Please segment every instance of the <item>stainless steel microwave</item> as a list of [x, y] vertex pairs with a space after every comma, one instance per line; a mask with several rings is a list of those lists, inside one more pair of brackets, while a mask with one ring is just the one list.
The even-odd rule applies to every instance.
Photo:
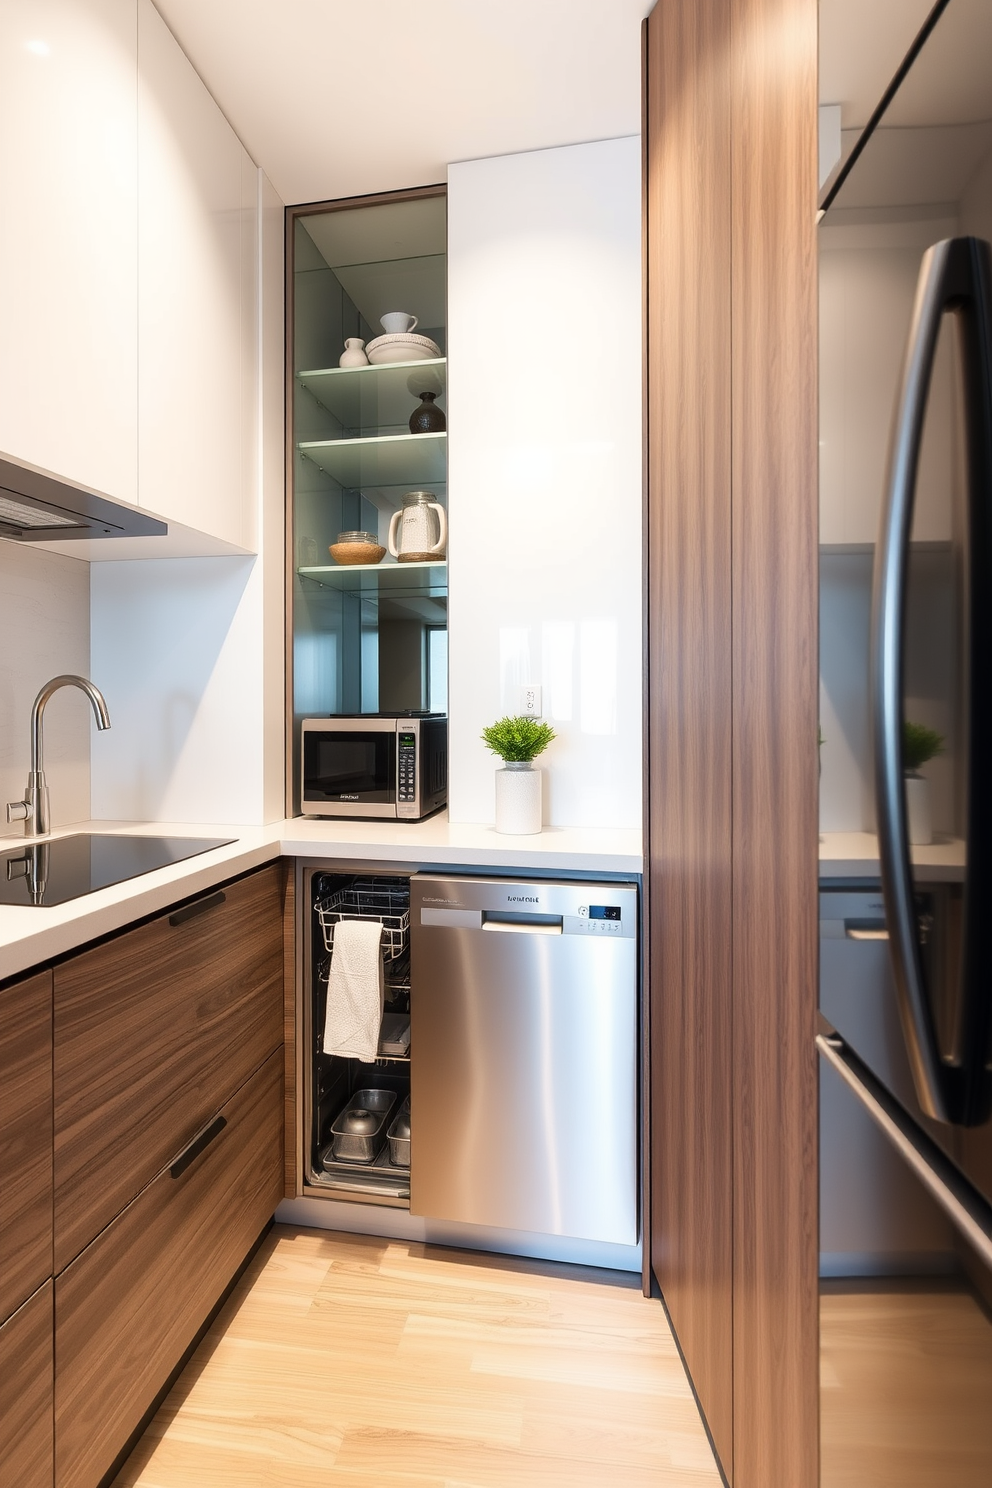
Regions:
[[447, 799], [447, 717], [435, 714], [407, 715], [392, 713], [304, 719], [302, 726], [301, 808], [304, 815], [347, 818], [421, 820], [444, 807]]

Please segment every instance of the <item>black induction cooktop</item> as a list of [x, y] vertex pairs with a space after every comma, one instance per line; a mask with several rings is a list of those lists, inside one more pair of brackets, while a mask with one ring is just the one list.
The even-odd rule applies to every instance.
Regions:
[[128, 835], [79, 833], [50, 840], [27, 841], [12, 850], [0, 852], [0, 904], [51, 907], [228, 844], [238, 839], [157, 837]]

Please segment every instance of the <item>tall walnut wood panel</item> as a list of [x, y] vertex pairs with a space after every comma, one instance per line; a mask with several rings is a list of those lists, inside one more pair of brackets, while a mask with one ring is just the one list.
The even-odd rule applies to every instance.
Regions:
[[733, 1451], [731, 1012], [731, 676], [730, 221], [729, 16], [725, 5], [663, 2], [651, 13], [646, 30], [647, 379], [648, 426], [649, 864], [651, 943], [651, 1128], [652, 1262], [720, 1457], [729, 1473]]
[[52, 974], [46, 971], [0, 988], [0, 1323], [10, 1315], [52, 1274]]
[[732, 137], [733, 252], [732, 338], [734, 787], [734, 1215], [735, 1479], [738, 1488], [810, 1488], [818, 1482], [817, 1075], [814, 1044], [817, 995], [818, 480], [816, 202], [817, 7], [814, 0], [731, 0], [733, 46]]
[[296, 872], [294, 862], [284, 864], [283, 953], [283, 978], [284, 1016], [283, 1033], [285, 1057], [284, 1073], [285, 1089], [285, 1126], [284, 1193], [286, 1197], [295, 1197], [297, 1177], [297, 1128], [296, 1105], [298, 1085], [297, 1072], [296, 1011], [296, 938], [297, 932], [295, 912], [296, 898]]
[[648, 22], [649, 592], [652, 1107], [651, 1257], [726, 1475], [737, 1488], [814, 1488], [817, 1479], [816, 1088], [813, 1040], [816, 993], [816, 605], [815, 0], [660, 0]]
[[11, 1488], [53, 1488], [53, 1287], [50, 1279], [0, 1328], [0, 1483]]
[[54, 1002], [55, 1136], [55, 1269], [58, 1274], [156, 1175], [283, 1040], [282, 867], [276, 864], [92, 949], [56, 968]]
[[228, 1125], [177, 1178], [167, 1168], [56, 1280], [56, 1330], [55, 1457], [58, 1488], [97, 1488], [128, 1442], [270, 1218], [283, 1192], [283, 1054], [278, 1049], [222, 1109]]

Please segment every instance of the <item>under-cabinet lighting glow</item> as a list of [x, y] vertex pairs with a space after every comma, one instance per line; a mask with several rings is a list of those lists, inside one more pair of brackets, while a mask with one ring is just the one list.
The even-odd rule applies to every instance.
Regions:
[[41, 57], [47, 57], [51, 55], [51, 47], [44, 39], [36, 38], [25, 42], [25, 49], [34, 55]]

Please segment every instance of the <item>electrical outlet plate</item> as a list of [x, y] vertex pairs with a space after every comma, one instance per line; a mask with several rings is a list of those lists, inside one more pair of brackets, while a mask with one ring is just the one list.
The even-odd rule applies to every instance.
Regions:
[[540, 685], [531, 684], [520, 687], [520, 711], [523, 716], [542, 717], [542, 689]]

